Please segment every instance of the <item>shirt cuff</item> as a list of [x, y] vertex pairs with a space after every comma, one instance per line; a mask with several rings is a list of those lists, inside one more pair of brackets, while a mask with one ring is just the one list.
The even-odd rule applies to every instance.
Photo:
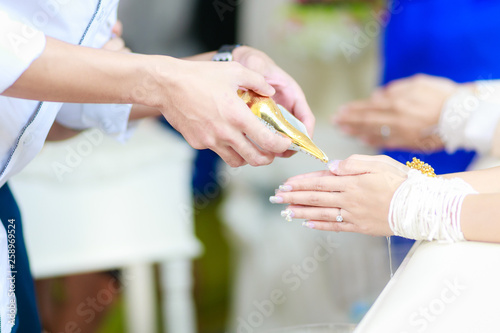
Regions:
[[96, 128], [108, 135], [113, 136], [120, 141], [124, 141], [130, 137], [131, 127], [135, 127], [129, 124], [129, 118], [132, 104], [79, 104], [66, 103], [62, 107], [55, 120], [62, 125], [77, 130], [83, 130], [91, 128]]
[[21, 22], [10, 19], [7, 13], [0, 11], [0, 57], [2, 73], [0, 76], [0, 93], [4, 91], [15, 83], [15, 82], [24, 72], [30, 66], [32, 62], [40, 56], [45, 48], [46, 40], [45, 35], [40, 31], [23, 24]]

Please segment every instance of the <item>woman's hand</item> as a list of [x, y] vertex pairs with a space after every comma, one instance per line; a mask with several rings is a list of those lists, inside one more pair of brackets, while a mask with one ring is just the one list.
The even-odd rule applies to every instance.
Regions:
[[279, 104], [280, 104], [302, 121], [306, 127], [310, 136], [314, 135], [313, 134], [315, 122], [315, 118], [307, 102], [304, 94], [297, 82], [274, 62], [271, 58], [261, 51], [247, 46], [242, 46], [237, 48], [233, 51], [234, 61], [241, 63], [244, 66], [264, 76], [269, 84], [275, 88], [276, 93], [272, 98]]
[[[388, 213], [393, 194], [405, 179], [409, 168], [386, 156], [370, 156], [354, 155], [343, 161], [335, 161], [330, 164], [331, 171], [322, 171], [293, 177], [287, 180], [274, 197], [271, 197], [271, 202], [290, 204], [285, 211], [287, 215], [297, 218], [309, 220], [303, 225], [313, 229], [332, 231], [354, 232], [372, 235], [384, 236], [393, 235], [388, 223]], [[342, 215], [343, 222], [337, 222], [337, 216]]]
[[332, 120], [346, 133], [359, 138], [369, 145], [380, 148], [392, 148], [415, 149], [426, 151], [434, 151], [443, 148], [443, 144], [436, 132], [443, 104], [456, 90], [459, 85], [447, 79], [420, 74], [407, 78], [393, 81], [386, 86], [374, 92], [370, 98], [366, 100], [352, 102], [342, 107], [340, 111]]
[[[238, 62], [244, 66], [264, 76], [266, 81], [277, 91], [273, 98], [278, 104], [280, 104], [302, 121], [306, 127], [309, 135], [312, 137], [314, 132], [315, 118], [306, 100], [304, 93], [296, 81], [282, 69], [268, 56], [264, 53], [256, 49], [246, 46], [242, 46], [235, 49], [233, 52], [234, 61]], [[289, 151], [279, 156], [283, 157], [288, 157], [294, 154], [294, 151]]]

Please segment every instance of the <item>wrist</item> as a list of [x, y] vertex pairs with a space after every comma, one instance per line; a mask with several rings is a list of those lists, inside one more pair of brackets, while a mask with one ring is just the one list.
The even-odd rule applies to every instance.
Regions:
[[213, 56], [212, 61], [219, 61], [226, 62], [233, 61], [233, 52], [237, 49], [243, 45], [239, 44], [225, 44], [227, 45], [222, 45], [218, 50], [216, 54]]
[[186, 61], [166, 56], [148, 55], [141, 55], [138, 59], [133, 67], [132, 74], [132, 82], [129, 96], [130, 104], [138, 104], [153, 108], [162, 109], [165, 104], [165, 100], [168, 99], [168, 93], [172, 91], [171, 86], [177, 80], [182, 79], [176, 74], [180, 71], [179, 68], [180, 64]]
[[446, 101], [442, 110], [439, 122], [439, 132], [448, 152], [453, 152], [460, 148], [477, 151], [481, 154], [487, 154], [491, 152], [497, 125], [500, 120], [500, 112], [498, 107], [500, 103], [491, 92], [495, 90], [495, 86], [487, 81], [479, 81], [473, 84], [464, 84], [450, 97]]

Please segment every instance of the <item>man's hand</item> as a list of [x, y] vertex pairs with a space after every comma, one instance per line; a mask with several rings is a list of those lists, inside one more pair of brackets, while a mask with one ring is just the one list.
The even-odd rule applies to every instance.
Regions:
[[342, 107], [339, 112], [334, 118], [334, 122], [347, 134], [358, 137], [371, 146], [383, 148], [423, 149], [430, 151], [441, 149], [443, 144], [436, 132], [441, 110], [444, 102], [457, 89], [459, 85], [448, 79], [419, 74], [408, 78], [393, 81], [385, 87], [374, 92], [370, 98], [366, 100], [352, 102]]
[[291, 144], [291, 140], [280, 135], [274, 134], [253, 115], [245, 103], [238, 97], [237, 90], [242, 88], [252, 90], [264, 96], [272, 96], [275, 92], [262, 75], [247, 68], [236, 62], [225, 63], [219, 62], [195, 61], [176, 60], [164, 73], [158, 66], [156, 74], [161, 81], [158, 91], [151, 91], [150, 100], [152, 96], [157, 99], [156, 103], [168, 122], [181, 133], [191, 146], [197, 149], [210, 149], [216, 152], [229, 165], [235, 167], [248, 163], [253, 166], [266, 165], [272, 162], [275, 156], [286, 151]]
[[[255, 117], [237, 93], [238, 89], [252, 90], [264, 96], [273, 96], [276, 91], [266, 80], [265, 76], [236, 62], [224, 63], [181, 60], [166, 56], [157, 56], [134, 54], [76, 46], [47, 37], [45, 51], [31, 65], [14, 84], [2, 93], [6, 96], [37, 100], [78, 103], [139, 104], [158, 109], [173, 126], [179, 131], [194, 148], [201, 149], [209, 148], [216, 152], [230, 165], [236, 167], [248, 163], [255, 166], [270, 164], [275, 156], [286, 152], [292, 140], [273, 133]], [[280, 101], [312, 128], [312, 115], [307, 116], [308, 108], [303, 106], [305, 99], [295, 97], [294, 81], [285, 77], [279, 70], [271, 66], [272, 70], [269, 77], [278, 88]]]

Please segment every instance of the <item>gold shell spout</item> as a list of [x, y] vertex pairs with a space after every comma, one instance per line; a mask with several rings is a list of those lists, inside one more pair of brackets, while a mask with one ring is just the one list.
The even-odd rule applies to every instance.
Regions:
[[328, 163], [328, 157], [311, 139], [308, 135], [304, 124], [297, 119], [293, 115], [280, 105], [276, 104], [272, 98], [262, 96], [252, 91], [246, 91], [238, 90], [238, 94], [249, 107], [254, 114], [273, 130], [291, 139], [292, 143], [290, 149], [302, 151], [320, 160], [325, 163]]

